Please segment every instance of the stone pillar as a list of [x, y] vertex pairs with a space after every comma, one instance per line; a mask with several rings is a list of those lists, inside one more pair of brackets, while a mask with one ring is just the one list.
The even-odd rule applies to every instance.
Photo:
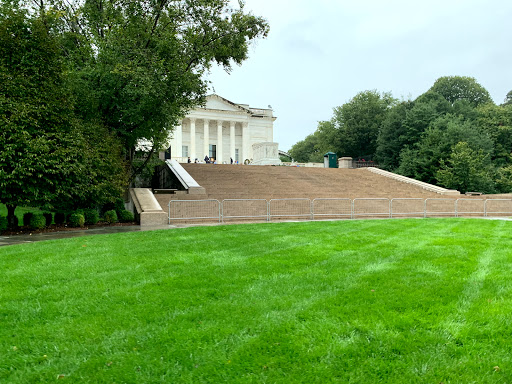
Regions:
[[202, 159], [199, 160], [202, 160], [207, 154], [209, 157], [209, 121], [208, 119], [204, 119], [204, 143], [203, 150], [204, 154], [202, 155]]
[[223, 139], [222, 130], [223, 130], [222, 126], [223, 122], [219, 120], [217, 122], [217, 156], [216, 160], [217, 164], [222, 164], [223, 158]]
[[190, 118], [190, 144], [191, 142], [190, 149], [190, 156], [193, 163], [196, 158], [197, 158], [196, 147], [196, 125], [195, 127], [196, 119], [194, 118]]
[[345, 168], [345, 169], [349, 168], [353, 168], [353, 161], [352, 157], [342, 157], [338, 159], [339, 168]]
[[183, 156], [182, 151], [182, 126], [181, 124], [176, 127], [175, 128], [175, 153], [170, 155], [172, 156], [170, 157], [181, 157]]
[[233, 158], [233, 163], [236, 159], [235, 148], [235, 123], [236, 122], [232, 121], [230, 123], [230, 156], [232, 160]]
[[242, 144], [243, 142], [242, 151], [242, 156], [241, 163], [242, 163], [247, 159], [249, 159], [249, 137], [248, 126], [248, 122], [243, 122], [242, 125]]

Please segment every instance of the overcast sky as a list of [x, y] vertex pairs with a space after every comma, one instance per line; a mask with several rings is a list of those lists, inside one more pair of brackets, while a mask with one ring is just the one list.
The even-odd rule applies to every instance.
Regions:
[[332, 118], [332, 109], [347, 102], [360, 91], [375, 89], [380, 92], [391, 92], [396, 98], [413, 99], [429, 89], [438, 77], [454, 75], [475, 77], [490, 93], [496, 103], [501, 103], [508, 91], [512, 90], [512, 0], [431, 0], [427, 1], [403, 0], [246, 0], [246, 10], [266, 18], [271, 26], [268, 39], [260, 40], [250, 50], [250, 58], [240, 67], [236, 66], [230, 75], [219, 69], [213, 70], [210, 76], [215, 93], [234, 102], [264, 108], [271, 105], [277, 118], [274, 127], [274, 141], [279, 142], [279, 148], [285, 150], [315, 131], [318, 122]]

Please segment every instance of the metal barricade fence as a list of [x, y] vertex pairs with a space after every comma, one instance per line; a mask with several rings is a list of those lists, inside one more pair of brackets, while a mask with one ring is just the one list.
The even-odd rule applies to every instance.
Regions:
[[348, 198], [317, 198], [312, 201], [311, 213], [312, 211], [312, 219], [314, 220], [316, 216], [321, 216], [340, 217], [347, 216], [351, 219], [353, 217], [352, 206], [352, 200]]
[[485, 216], [494, 215], [504, 215], [502, 214], [512, 215], [512, 199], [486, 199], [484, 206]]
[[169, 209], [169, 225], [172, 220], [210, 220], [214, 219], [221, 222], [221, 204], [218, 200], [211, 199], [207, 200], [171, 200], [168, 205]]
[[427, 198], [425, 201], [424, 217], [435, 216], [456, 216], [456, 199], [440, 198]]
[[317, 217], [341, 217], [352, 218], [365, 216], [370, 217], [387, 216], [391, 218], [413, 216], [419, 217], [450, 216], [456, 217], [466, 215], [482, 216], [497, 215], [512, 215], [512, 199], [469, 199], [429, 198], [425, 199], [417, 198], [395, 198], [390, 200], [386, 198], [357, 198], [352, 200], [348, 198], [317, 198], [312, 200], [305, 198], [294, 198], [290, 199], [273, 199], [269, 201], [262, 199], [227, 199], [220, 202], [214, 199], [202, 200], [173, 200], [168, 203], [169, 215], [169, 223], [174, 220], [215, 220], [221, 223], [225, 219], [264, 219], [269, 221], [273, 218], [303, 218], [313, 220]]
[[390, 203], [391, 207], [391, 212], [390, 217], [397, 216], [406, 216], [425, 217], [425, 200], [421, 198], [393, 198]]
[[480, 215], [485, 216], [485, 199], [470, 199], [462, 198], [456, 200], [456, 217], [463, 215]]
[[295, 217], [312, 218], [311, 205], [311, 200], [304, 198], [297, 198], [293, 199], [271, 199], [268, 204], [269, 208], [269, 221], [274, 217]]
[[222, 220], [229, 219], [236, 219], [259, 218], [264, 219], [268, 221], [268, 202], [264, 199], [226, 199], [222, 201]]
[[353, 206], [352, 210], [353, 214], [353, 217], [360, 216], [386, 216], [391, 217], [390, 200], [386, 198], [357, 198], [353, 200]]

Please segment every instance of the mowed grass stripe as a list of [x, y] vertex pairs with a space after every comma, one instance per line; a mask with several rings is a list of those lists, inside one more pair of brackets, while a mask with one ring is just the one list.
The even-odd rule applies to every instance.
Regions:
[[[0, 343], [0, 382], [48, 382], [63, 374], [68, 382], [385, 382], [511, 382], [511, 363], [507, 347], [511, 339], [510, 267], [511, 223], [468, 219], [391, 220], [266, 224], [213, 227], [82, 238], [1, 248]], [[446, 326], [464, 314], [455, 334]], [[472, 282], [479, 284], [476, 292]]]

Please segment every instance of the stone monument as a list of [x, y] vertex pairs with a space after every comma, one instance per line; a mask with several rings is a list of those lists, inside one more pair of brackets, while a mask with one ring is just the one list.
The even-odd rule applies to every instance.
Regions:
[[253, 155], [253, 159], [251, 164], [256, 165], [281, 165], [281, 161], [278, 154], [278, 143], [272, 142], [264, 142], [260, 143], [252, 144]]

